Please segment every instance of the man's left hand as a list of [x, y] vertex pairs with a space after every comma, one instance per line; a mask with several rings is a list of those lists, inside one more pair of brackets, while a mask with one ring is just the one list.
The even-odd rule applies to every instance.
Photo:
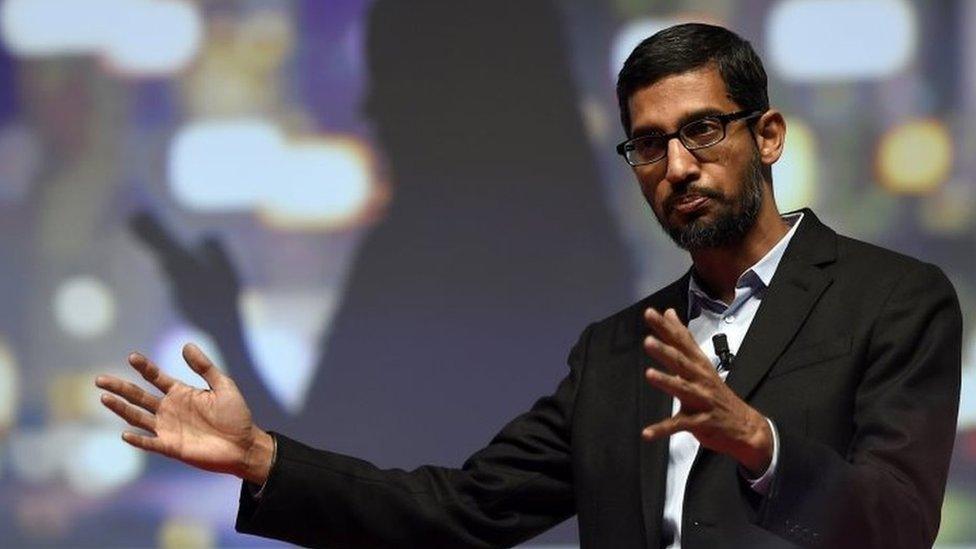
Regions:
[[649, 384], [681, 401], [679, 411], [671, 417], [646, 427], [641, 434], [645, 440], [652, 440], [668, 436], [679, 431], [688, 431], [706, 448], [731, 456], [755, 477], [762, 475], [771, 463], [773, 451], [773, 434], [765, 417], [738, 397], [725, 383], [716, 371], [711, 360], [705, 355], [673, 309], [668, 309], [663, 315], [650, 308], [645, 311], [645, 320], [652, 333], [644, 339], [644, 352], [670, 373], [651, 368], [645, 372]]

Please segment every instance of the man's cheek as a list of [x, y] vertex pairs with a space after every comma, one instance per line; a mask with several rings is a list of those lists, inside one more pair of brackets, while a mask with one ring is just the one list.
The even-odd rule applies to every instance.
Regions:
[[640, 179], [640, 190], [646, 201], [655, 213], [659, 213], [662, 200], [657, 195], [657, 186]]

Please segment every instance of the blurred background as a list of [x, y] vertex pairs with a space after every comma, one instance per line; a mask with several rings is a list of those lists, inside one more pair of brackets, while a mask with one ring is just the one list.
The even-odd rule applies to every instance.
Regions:
[[[121, 423], [101, 409], [91, 379], [100, 372], [128, 375], [123, 359], [131, 349], [144, 350], [172, 374], [199, 386], [178, 355], [183, 342], [196, 341], [238, 381], [260, 425], [389, 467], [411, 468], [422, 463], [457, 465], [564, 376], [566, 353], [586, 323], [610, 314], [683, 274], [690, 260], [662, 234], [614, 146], [622, 137], [612, 86], [623, 59], [641, 39], [673, 23], [695, 20], [726, 25], [751, 41], [767, 64], [772, 101], [788, 118], [787, 153], [774, 168], [775, 195], [783, 211], [808, 206], [838, 231], [937, 263], [957, 286], [966, 318], [962, 408], [939, 545], [976, 545], [976, 292], [976, 2], [885, 0], [596, 1], [380, 0], [1, 0], [0, 7], [0, 457], [0, 538], [5, 546], [229, 547], [277, 545], [233, 532], [239, 482], [142, 454], [120, 442]], [[535, 544], [574, 546], [576, 524], [570, 519]]]

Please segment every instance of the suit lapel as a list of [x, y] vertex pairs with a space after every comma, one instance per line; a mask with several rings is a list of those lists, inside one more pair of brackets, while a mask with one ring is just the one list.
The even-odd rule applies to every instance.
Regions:
[[805, 208], [803, 220], [787, 249], [769, 286], [766, 290], [759, 308], [737, 353], [734, 366], [725, 382], [741, 399], [746, 400], [799, 330], [821, 295], [833, 280], [818, 265], [834, 261], [836, 254], [836, 234], [820, 223], [812, 211]]
[[831, 282], [830, 278], [814, 267], [795, 263], [780, 266], [771, 285], [766, 291], [759, 309], [736, 356], [734, 365], [726, 381], [727, 385], [745, 401], [798, 331], [821, 295]]
[[[644, 427], [670, 416], [672, 408], [672, 397], [651, 387], [645, 380], [645, 370], [650, 367], [657, 367], [643, 351], [643, 340], [648, 331], [643, 319], [644, 310], [650, 306], [662, 312], [668, 308], [674, 308], [683, 323], [687, 324], [687, 295], [690, 270], [682, 278], [648, 298], [638, 309], [635, 329], [637, 335], [635, 343], [631, 343], [634, 355], [635, 370], [634, 375], [638, 388], [639, 423], [635, 430], [635, 436], [639, 436]], [[640, 473], [642, 502], [645, 530], [649, 548], [660, 546], [668, 456], [668, 439], [649, 442], [640, 441]]]

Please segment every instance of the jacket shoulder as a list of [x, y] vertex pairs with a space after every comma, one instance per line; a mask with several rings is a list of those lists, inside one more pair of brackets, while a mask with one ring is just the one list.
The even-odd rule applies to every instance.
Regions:
[[858, 266], [869, 265], [898, 269], [917, 269], [922, 267], [925, 263], [918, 259], [908, 255], [874, 244], [854, 238], [837, 234], [837, 258], [839, 262]]
[[942, 269], [937, 266], [906, 254], [853, 238], [837, 234], [837, 258], [836, 267], [839, 271], [862, 275], [873, 279], [879, 283], [886, 281], [893, 284], [903, 281], [916, 280], [938, 286], [952, 286]]
[[645, 310], [649, 307], [653, 306], [663, 310], [668, 306], [679, 306], [679, 300], [685, 300], [687, 293], [687, 275], [652, 294], [604, 318], [593, 323], [590, 327], [592, 335], [596, 340], [602, 341], [616, 349], [627, 349], [632, 348], [633, 344], [643, 336], [642, 317]]

